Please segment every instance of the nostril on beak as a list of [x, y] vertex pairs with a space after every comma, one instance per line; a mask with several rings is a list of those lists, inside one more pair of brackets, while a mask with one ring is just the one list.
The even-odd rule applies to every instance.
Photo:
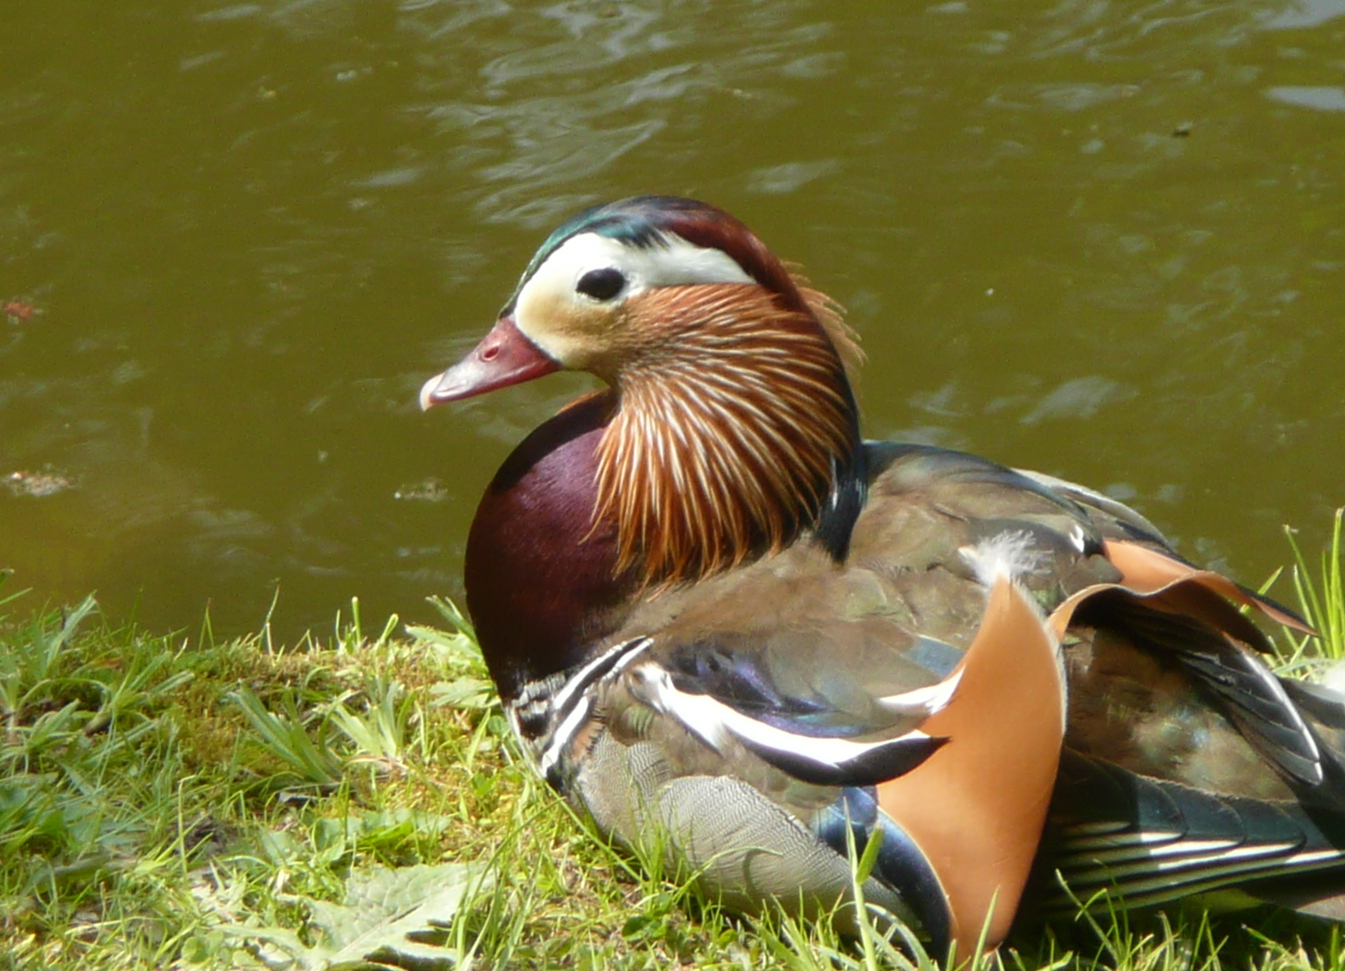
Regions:
[[482, 361], [491, 361], [498, 357], [500, 350], [500, 344], [492, 344], [482, 350], [481, 355]]

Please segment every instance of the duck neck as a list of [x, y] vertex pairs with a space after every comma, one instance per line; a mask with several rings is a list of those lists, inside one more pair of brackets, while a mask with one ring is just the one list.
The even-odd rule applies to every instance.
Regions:
[[653, 589], [701, 580], [787, 546], [810, 528], [837, 559], [844, 559], [853, 522], [863, 504], [865, 477], [855, 401], [837, 343], [850, 337], [821, 295], [802, 290], [817, 302], [790, 306], [760, 286], [726, 284], [650, 291], [638, 311], [650, 324], [638, 330], [647, 342], [633, 353], [613, 381], [617, 407], [597, 446], [595, 525], [616, 524], [616, 570]]

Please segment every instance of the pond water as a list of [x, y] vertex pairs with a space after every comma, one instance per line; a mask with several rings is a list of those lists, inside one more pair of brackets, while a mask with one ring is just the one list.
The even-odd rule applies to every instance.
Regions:
[[255, 2], [5, 0], [5, 74], [0, 92], [0, 566], [14, 571], [0, 593], [33, 588], [25, 603], [62, 602], [96, 590], [107, 613], [161, 630], [198, 628], [208, 609], [216, 635], [259, 629], [270, 608], [280, 636], [321, 629], [358, 594], [368, 626], [390, 613], [431, 620], [426, 594], [458, 594], [466, 528], [483, 486], [517, 439], [588, 383], [568, 374], [421, 415], [416, 390], [485, 332], [535, 248], [562, 217], [592, 202], [648, 191], [698, 196], [730, 209], [846, 307], [870, 357], [861, 387], [868, 434], [952, 445], [1089, 484], [1133, 504], [1171, 534], [1185, 554], [1256, 584], [1290, 556], [1280, 524], [1298, 525], [1315, 551], [1345, 490], [1345, 0], [828, 3], [821, 0], [510, 3], [499, 0], [266, 0]]

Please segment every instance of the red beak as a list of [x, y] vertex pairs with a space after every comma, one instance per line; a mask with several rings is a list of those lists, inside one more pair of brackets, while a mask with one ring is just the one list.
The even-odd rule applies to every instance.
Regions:
[[502, 316], [483, 340], [459, 363], [427, 381], [420, 390], [419, 401], [422, 409], [427, 410], [434, 405], [463, 399], [544, 376], [561, 369], [561, 365], [542, 351], [519, 330], [511, 316]]

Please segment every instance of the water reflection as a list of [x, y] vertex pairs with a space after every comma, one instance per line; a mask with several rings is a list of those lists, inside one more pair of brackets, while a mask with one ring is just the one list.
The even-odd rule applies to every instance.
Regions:
[[1296, 0], [1266, 18], [1263, 24], [1265, 29], [1276, 30], [1288, 30], [1318, 27], [1337, 17], [1345, 16], [1345, 0]]
[[1265, 93], [1272, 99], [1286, 104], [1318, 110], [1338, 112], [1345, 111], [1345, 87], [1333, 86], [1294, 86], [1286, 85], [1267, 88]]

